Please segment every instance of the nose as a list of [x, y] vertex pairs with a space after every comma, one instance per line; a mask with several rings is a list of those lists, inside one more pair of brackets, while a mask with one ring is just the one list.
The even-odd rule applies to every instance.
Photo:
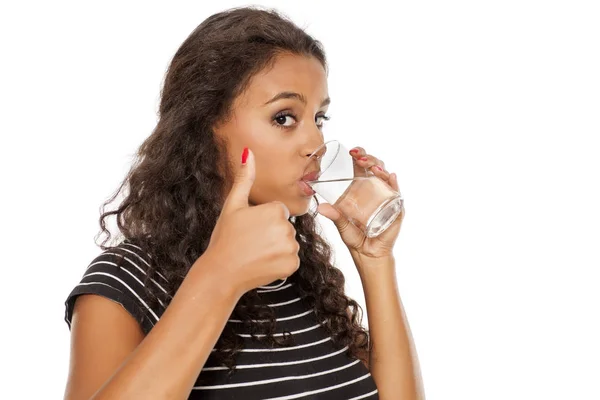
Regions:
[[324, 146], [324, 142], [322, 140], [315, 144], [311, 147], [307, 147], [309, 151], [305, 152], [306, 154], [305, 162], [304, 167], [304, 173], [315, 171], [321, 171], [322, 165], [321, 167], [322, 159], [326, 150], [326, 146]]
[[308, 129], [305, 132], [305, 138], [302, 155], [303, 153], [307, 162], [310, 157], [314, 155], [314, 160], [320, 160], [323, 156], [326, 150], [325, 146], [323, 146], [325, 142], [323, 133], [320, 128], [315, 125], [306, 128]]
[[324, 142], [320, 140], [320, 142], [316, 144], [311, 148], [312, 150], [305, 155], [308, 157], [314, 156], [315, 159], [319, 160], [322, 158], [326, 151], [326, 146], [324, 146]]
[[322, 158], [323, 154], [324, 154], [326, 149], [324, 145], [325, 143], [324, 138], [322, 132], [319, 131], [319, 134], [312, 136], [310, 140], [306, 142], [304, 154], [309, 158], [312, 154], [316, 155], [318, 159]]

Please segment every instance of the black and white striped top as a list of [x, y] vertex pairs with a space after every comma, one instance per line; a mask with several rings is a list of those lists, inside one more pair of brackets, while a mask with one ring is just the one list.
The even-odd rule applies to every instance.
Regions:
[[[228, 379], [226, 367], [217, 365], [213, 356], [209, 356], [188, 399], [370, 399], [379, 399], [375, 383], [368, 370], [360, 360], [351, 358], [344, 353], [348, 348], [337, 349], [313, 312], [298, 295], [294, 282], [275, 281], [259, 289], [260, 300], [274, 309], [277, 320], [276, 336], [287, 330], [292, 333], [296, 343], [291, 347], [268, 348], [266, 344], [252, 340], [249, 334], [238, 333], [244, 340], [244, 346], [236, 361], [236, 372]], [[146, 335], [157, 322], [164, 311], [162, 305], [152, 310], [143, 299], [143, 282], [145, 271], [151, 260], [139, 247], [126, 240], [115, 248], [103, 251], [90, 263], [78, 285], [73, 288], [66, 301], [65, 320], [70, 327], [74, 303], [77, 296], [83, 294], [97, 294], [118, 302], [138, 321]], [[230, 318], [227, 324], [237, 324], [236, 332], [245, 332], [240, 321]], [[126, 262], [119, 268], [115, 262], [117, 255], [124, 255]], [[165, 279], [162, 275], [152, 282], [162, 291], [161, 280]]]

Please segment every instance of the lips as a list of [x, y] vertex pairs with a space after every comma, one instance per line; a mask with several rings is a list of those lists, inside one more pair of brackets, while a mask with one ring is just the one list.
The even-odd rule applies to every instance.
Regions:
[[301, 179], [303, 181], [313, 181], [318, 179], [320, 172], [321, 171], [311, 171], [303, 176]]
[[311, 196], [315, 194], [316, 192], [304, 181], [300, 180], [299, 179], [298, 184], [304, 196]]

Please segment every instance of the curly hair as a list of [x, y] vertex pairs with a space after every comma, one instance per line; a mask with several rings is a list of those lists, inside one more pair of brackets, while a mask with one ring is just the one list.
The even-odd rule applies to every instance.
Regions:
[[[108, 236], [99, 246], [104, 250], [114, 247], [105, 245], [112, 237], [105, 220], [114, 215], [120, 232], [119, 236], [140, 245], [153, 259], [144, 281], [149, 307], [155, 307], [159, 301], [167, 306], [192, 265], [206, 250], [223, 204], [226, 185], [234, 176], [225, 156], [226, 143], [214, 134], [212, 126], [232, 116], [232, 102], [247, 86], [252, 76], [275, 62], [277, 55], [284, 53], [316, 57], [327, 71], [326, 57], [321, 44], [276, 10], [245, 7], [229, 9], [211, 16], [198, 25], [177, 50], [167, 70], [161, 91], [158, 122], [152, 133], [140, 146], [129, 171], [117, 190], [101, 207], [100, 233]], [[296, 283], [300, 294], [314, 310], [319, 320], [326, 319], [325, 327], [338, 349], [348, 345], [347, 355], [366, 361], [369, 348], [369, 333], [361, 324], [363, 311], [358, 303], [344, 294], [344, 274], [331, 263], [332, 249], [318, 232], [314, 213], [290, 217], [299, 243], [300, 268], [287, 280]], [[273, 336], [276, 320], [271, 307], [257, 305], [258, 293], [255, 288], [241, 296], [232, 314], [253, 332], [254, 339], [278, 346], [293, 345], [294, 339], [287, 331], [281, 339]], [[215, 356], [220, 363], [228, 367], [230, 375], [235, 369], [235, 356], [244, 343], [228, 323], [217, 342]], [[164, 292], [147, 283], [161, 273], [168, 281]], [[125, 197], [115, 210], [105, 211], [121, 191]], [[255, 319], [268, 319], [267, 323], [254, 323]]]

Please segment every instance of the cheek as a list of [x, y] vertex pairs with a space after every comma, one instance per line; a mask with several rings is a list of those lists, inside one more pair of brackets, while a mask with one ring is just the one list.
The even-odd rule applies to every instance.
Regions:
[[237, 114], [232, 120], [228, 128], [226, 133], [231, 144], [242, 149], [246, 146], [250, 147], [258, 158], [262, 157], [268, 144], [269, 137], [268, 126], [261, 118], [250, 115], [243, 114], [241, 115]]
[[258, 201], [267, 202], [275, 200], [283, 201], [297, 197], [300, 191], [298, 184], [298, 180], [301, 174], [300, 170], [294, 170], [289, 161], [284, 161], [275, 154], [271, 155], [266, 154], [257, 161], [256, 178], [253, 188]]
[[282, 163], [275, 158], [270, 158], [267, 155], [261, 162], [260, 168], [257, 164], [256, 175], [256, 179], [255, 183], [264, 190], [271, 193], [278, 193], [284, 191], [288, 191], [292, 183], [294, 183], [294, 174], [289, 165]]

